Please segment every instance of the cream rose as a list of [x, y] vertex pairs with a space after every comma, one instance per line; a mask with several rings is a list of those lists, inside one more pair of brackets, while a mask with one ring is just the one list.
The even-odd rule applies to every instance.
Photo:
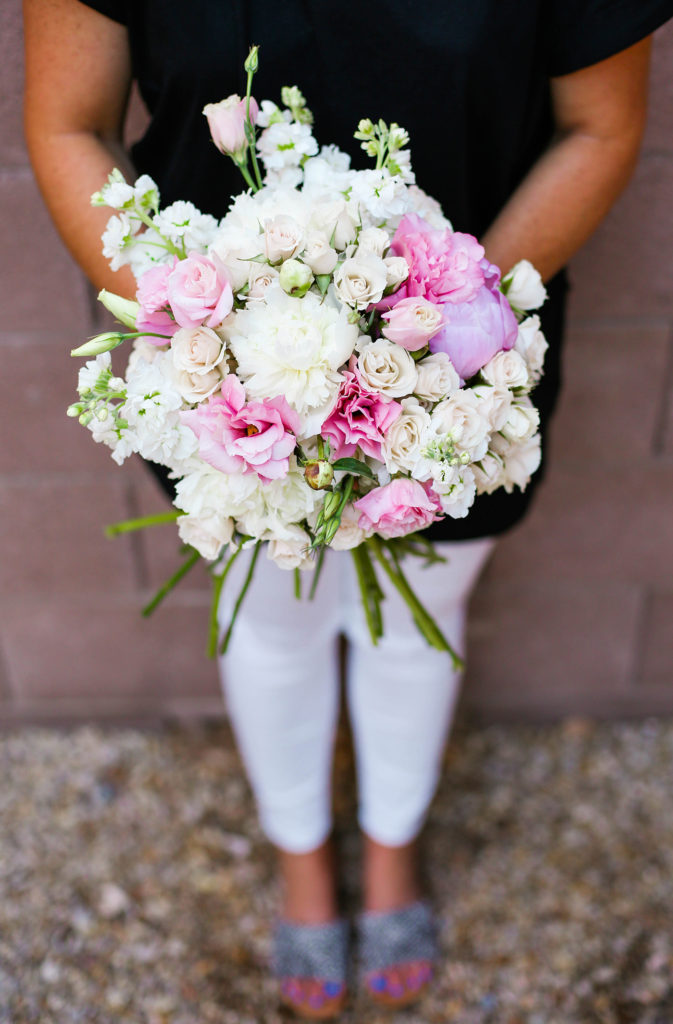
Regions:
[[346, 305], [362, 310], [370, 304], [380, 300], [387, 285], [387, 270], [383, 260], [372, 253], [364, 252], [347, 259], [337, 267], [334, 273], [334, 284], [337, 295]]
[[490, 494], [503, 484], [505, 479], [502, 458], [495, 453], [488, 451], [480, 461], [472, 464], [472, 468], [476, 485], [477, 494], [485, 493]]
[[181, 396], [187, 402], [196, 404], [208, 398], [221, 384], [223, 379], [219, 366], [206, 373], [189, 373], [183, 370], [175, 371], [175, 385]]
[[234, 523], [231, 518], [212, 514], [193, 516], [186, 514], [178, 517], [177, 522], [179, 537], [187, 544], [195, 548], [203, 558], [209, 561], [216, 560], [224, 545], [229, 543], [233, 535]]
[[389, 472], [405, 471], [417, 476], [412, 472], [419, 462], [424, 436], [430, 425], [430, 416], [414, 397], [401, 400], [403, 411], [389, 427], [382, 444], [382, 453]]
[[500, 429], [505, 438], [513, 442], [521, 442], [533, 436], [539, 427], [540, 419], [539, 411], [529, 401], [521, 400], [512, 404], [506, 420]]
[[481, 400], [470, 391], [460, 391], [436, 406], [431, 415], [431, 429], [438, 439], [449, 437], [459, 450], [468, 454], [473, 461], [483, 457], [488, 447], [488, 442], [491, 431], [489, 419], [484, 414]]
[[480, 399], [482, 413], [488, 420], [492, 431], [499, 431], [507, 419], [513, 398], [512, 394], [507, 387], [490, 385], [478, 385], [471, 389], [472, 393]]
[[414, 393], [420, 398], [430, 402], [436, 402], [449, 396], [460, 389], [460, 379], [447, 354], [443, 352], [438, 352], [422, 359], [416, 364], [417, 376], [417, 381]]
[[503, 459], [504, 464], [503, 473], [503, 486], [509, 494], [516, 485], [523, 491], [528, 483], [533, 472], [538, 469], [541, 459], [541, 439], [539, 433], [518, 443], [509, 444], [505, 439], [498, 438], [498, 452]]
[[481, 374], [487, 383], [512, 389], [525, 387], [529, 382], [529, 377], [525, 359], [514, 349], [497, 352], [481, 369]]
[[315, 560], [310, 556], [309, 549], [311, 538], [300, 526], [290, 525], [285, 529], [286, 537], [269, 540], [267, 555], [279, 568], [289, 570], [298, 568], [304, 570], [311, 570], [315, 568]]
[[248, 278], [248, 286], [247, 299], [255, 301], [264, 298], [267, 289], [279, 276], [278, 272], [275, 268], [265, 264], [251, 263]]
[[366, 388], [392, 398], [412, 395], [415, 389], [417, 378], [416, 366], [413, 359], [405, 349], [385, 339], [378, 339], [365, 347], [359, 356], [357, 362], [360, 379]]
[[520, 324], [514, 349], [525, 359], [531, 380], [536, 383], [541, 377], [545, 355], [548, 348], [548, 344], [541, 330], [541, 323], [537, 314], [527, 318]]
[[359, 511], [354, 508], [352, 504], [347, 504], [343, 511], [339, 527], [329, 546], [335, 550], [350, 550], [360, 545], [366, 537], [365, 531], [358, 526], [360, 515]]
[[355, 222], [348, 212], [345, 201], [341, 200], [321, 203], [314, 208], [311, 218], [310, 226], [314, 229], [323, 232], [337, 250], [343, 251], [349, 243], [354, 242], [357, 236], [357, 231]]
[[291, 216], [281, 214], [266, 221], [264, 227], [264, 250], [269, 261], [273, 264], [292, 258], [299, 254], [304, 244], [303, 232], [300, 224]]
[[360, 251], [369, 251], [382, 258], [384, 253], [389, 248], [391, 241], [387, 232], [380, 228], [370, 227], [361, 231], [358, 237], [358, 247]]
[[406, 280], [409, 274], [409, 267], [406, 260], [402, 257], [394, 256], [389, 256], [384, 259], [384, 263], [386, 268], [386, 286], [395, 290]]
[[526, 310], [539, 308], [545, 301], [547, 294], [539, 273], [528, 260], [524, 259], [515, 264], [503, 280], [503, 285], [509, 302], [518, 309]]
[[206, 327], [182, 328], [176, 332], [171, 341], [171, 348], [173, 364], [177, 371], [182, 371], [194, 375], [207, 375], [222, 362], [224, 354], [224, 347], [220, 338], [213, 329]]
[[326, 275], [331, 274], [337, 264], [337, 252], [329, 243], [327, 236], [321, 232], [314, 231], [309, 233], [306, 240], [306, 247], [302, 256], [304, 263], [310, 268], [314, 275]]

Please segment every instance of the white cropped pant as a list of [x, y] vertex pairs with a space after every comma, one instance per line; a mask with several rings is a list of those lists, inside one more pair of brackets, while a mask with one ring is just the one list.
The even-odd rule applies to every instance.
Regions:
[[[337, 637], [342, 632], [349, 641], [347, 700], [354, 740], [358, 782], [359, 824], [364, 832], [379, 843], [394, 846], [409, 842], [419, 833], [436, 787], [445, 743], [459, 689], [460, 676], [452, 670], [449, 656], [430, 648], [415, 627], [405, 602], [378, 572], [386, 597], [382, 605], [385, 635], [376, 648], [370, 643], [350, 553], [328, 552], [314, 599], [295, 600], [293, 573], [280, 570], [260, 552], [253, 581], [242, 606], [227, 655], [221, 659], [221, 680], [229, 715], [258, 806], [262, 828], [271, 842], [292, 853], [308, 852], [323, 843], [331, 829], [331, 764], [339, 704]], [[483, 539], [437, 545], [449, 562], [424, 568], [420, 559], [405, 558], [403, 565], [406, 576], [453, 646], [463, 652], [466, 602], [494, 541]], [[227, 621], [249, 564], [247, 553], [235, 562], [221, 602], [221, 624]], [[302, 573], [303, 590], [308, 593], [313, 573]]]

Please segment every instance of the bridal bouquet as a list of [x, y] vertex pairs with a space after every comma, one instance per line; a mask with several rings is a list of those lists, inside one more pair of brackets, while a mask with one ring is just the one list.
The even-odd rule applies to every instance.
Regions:
[[[228, 570], [244, 548], [254, 548], [238, 609], [250, 582], [261, 544], [279, 567], [291, 570], [314, 569], [314, 589], [326, 548], [352, 551], [373, 642], [383, 631], [377, 568], [399, 589], [429, 643], [457, 657], [404, 578], [402, 556], [438, 557], [420, 531], [445, 516], [464, 517], [478, 494], [525, 486], [540, 460], [539, 415], [528, 395], [540, 377], [546, 345], [537, 316], [527, 314], [546, 298], [538, 273], [524, 260], [503, 278], [474, 237], [454, 230], [436, 202], [415, 185], [404, 128], [362, 119], [354, 136], [375, 163], [369, 170], [351, 170], [348, 155], [333, 146], [319, 147], [311, 131], [312, 116], [298, 87], [283, 89], [281, 107], [266, 99], [258, 106], [250, 92], [258, 54], [254, 47], [246, 63], [247, 93], [204, 108], [214, 143], [239, 166], [249, 188], [235, 197], [221, 222], [181, 200], [161, 210], [157, 186], [144, 174], [131, 186], [116, 170], [91, 202], [116, 209], [102, 238], [112, 269], [130, 264], [137, 280], [136, 302], [103, 291], [98, 297], [127, 329], [98, 336], [72, 353], [93, 358], [79, 371], [78, 401], [68, 409], [121, 464], [132, 452], [167, 467], [176, 482], [175, 511], [115, 526], [112, 532], [175, 520], [188, 557], [152, 605], [201, 557], [210, 561], [214, 584], [209, 650], [217, 646], [217, 604]], [[133, 347], [123, 379], [112, 372], [110, 350], [128, 339]]]

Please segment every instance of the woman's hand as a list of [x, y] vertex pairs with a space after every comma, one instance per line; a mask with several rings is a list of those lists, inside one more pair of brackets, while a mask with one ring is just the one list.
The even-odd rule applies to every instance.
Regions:
[[131, 82], [130, 54], [126, 29], [76, 0], [24, 0], [26, 67], [25, 128], [28, 147], [35, 174], [47, 206], [69, 250], [94, 284], [131, 298], [135, 293], [134, 278], [127, 266], [114, 273], [102, 255], [100, 237], [112, 211], [90, 207], [90, 195], [99, 189], [115, 165], [134, 177], [122, 148], [122, 131]]
[[628, 182], [635, 167], [646, 118], [649, 61], [652, 38], [648, 38], [608, 59], [574, 73], [552, 79], [551, 88], [556, 134], [551, 146], [534, 165], [482, 239], [488, 257], [505, 272], [521, 258], [530, 259], [546, 281], [558, 271], [592, 234]]

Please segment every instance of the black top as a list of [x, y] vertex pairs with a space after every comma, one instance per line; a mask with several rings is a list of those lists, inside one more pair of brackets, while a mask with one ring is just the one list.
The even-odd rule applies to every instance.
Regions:
[[[410, 131], [412, 163], [419, 186], [440, 200], [455, 229], [481, 235], [546, 146], [553, 132], [548, 78], [566, 74], [609, 57], [645, 37], [673, 15], [673, 0], [456, 0], [376, 0], [327, 3], [322, 0], [189, 0], [83, 0], [87, 5], [128, 26], [133, 70], [152, 119], [146, 133], [131, 149], [135, 167], [157, 180], [164, 205], [182, 198], [219, 217], [226, 212], [231, 194], [241, 191], [245, 183], [231, 161], [220, 154], [210, 140], [203, 105], [246, 90], [243, 63], [251, 43], [260, 44], [260, 69], [254, 80], [255, 98], [279, 100], [281, 85], [299, 85], [315, 115], [314, 132], [319, 143], [335, 143], [352, 154], [355, 166], [368, 166], [352, 135], [361, 116], [398, 122]], [[524, 494], [481, 496], [465, 520], [445, 520], [429, 529], [431, 536], [456, 539], [503, 532], [522, 517], [535, 487], [531, 484]], [[565, 280], [561, 274], [549, 286], [550, 297], [543, 310], [543, 326], [550, 344], [543, 381], [533, 395], [546, 424], [557, 394]]]

